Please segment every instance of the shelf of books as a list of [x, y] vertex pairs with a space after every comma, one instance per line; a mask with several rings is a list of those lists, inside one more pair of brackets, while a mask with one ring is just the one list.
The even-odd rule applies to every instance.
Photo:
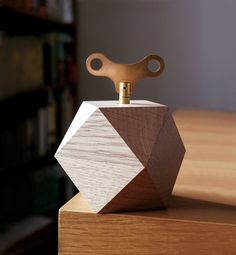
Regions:
[[50, 0], [46, 1], [36, 0], [21, 0], [17, 1], [5, 0], [0, 0], [0, 29], [5, 30], [9, 33], [14, 34], [40, 34], [52, 31], [65, 32], [70, 34], [74, 32], [73, 17], [73, 1], [58, 0]]
[[0, 254], [57, 254], [56, 232], [57, 228], [57, 214], [58, 208], [74, 195], [75, 190], [74, 186], [54, 159], [55, 151], [73, 118], [78, 106], [77, 95], [75, 45], [73, 9], [75, 1], [61, 0], [42, 1], [38, 0], [0, 1], [0, 82], [1, 86], [0, 95], [0, 114], [1, 118], [0, 133], [0, 182], [1, 202], [0, 237]]
[[72, 43], [69, 38], [65, 37], [60, 34], [50, 34], [38, 39], [30, 36], [24, 37], [5, 37], [0, 48], [0, 72], [5, 75], [0, 75], [0, 83], [4, 85], [0, 93], [0, 114], [4, 120], [0, 127], [1, 132], [0, 137], [2, 154], [1, 163], [1, 169], [9, 168], [46, 155], [52, 151], [59, 143], [74, 115], [76, 102], [76, 96], [75, 61], [71, 51]]

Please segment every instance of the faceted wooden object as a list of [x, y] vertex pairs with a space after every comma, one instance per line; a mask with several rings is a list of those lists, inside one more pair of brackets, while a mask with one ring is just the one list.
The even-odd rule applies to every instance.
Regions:
[[115, 101], [96, 101], [92, 102], [83, 102], [55, 155], [56, 158], [76, 186], [88, 201], [94, 211], [102, 213], [122, 211], [129, 211], [158, 208], [163, 208], [167, 206], [185, 151], [183, 144], [168, 107], [163, 105], [147, 101], [133, 101], [128, 105], [120, 105]]

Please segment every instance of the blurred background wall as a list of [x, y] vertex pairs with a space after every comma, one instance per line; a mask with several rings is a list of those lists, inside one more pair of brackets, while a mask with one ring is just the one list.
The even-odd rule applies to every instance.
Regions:
[[171, 110], [184, 107], [211, 108], [229, 111], [236, 111], [236, 73], [235, 69], [236, 49], [236, 1], [230, 0], [136, 0], [95, 0], [91, 1], [79, 0], [77, 9], [78, 63], [79, 96], [80, 100], [99, 100], [118, 99], [112, 84], [108, 79], [100, 77], [94, 77], [88, 74], [85, 68], [85, 59], [93, 52], [102, 52], [112, 60], [123, 63], [131, 63], [139, 60], [149, 54], [157, 54], [165, 58], [166, 68], [164, 74], [157, 78], [149, 78], [138, 82], [133, 99], [146, 99], [156, 101], [170, 106]]

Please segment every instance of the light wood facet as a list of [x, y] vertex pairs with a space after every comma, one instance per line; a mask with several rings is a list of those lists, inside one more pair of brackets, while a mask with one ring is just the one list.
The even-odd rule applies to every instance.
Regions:
[[56, 157], [78, 189], [81, 191], [91, 204], [94, 211], [98, 212], [132, 180], [144, 167], [114, 129], [98, 108], [71, 138], [65, 145], [61, 151], [57, 153]]

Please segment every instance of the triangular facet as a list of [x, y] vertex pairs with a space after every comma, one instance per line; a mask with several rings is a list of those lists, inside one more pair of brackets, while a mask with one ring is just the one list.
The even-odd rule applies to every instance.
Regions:
[[97, 108], [89, 103], [83, 102], [77, 113], [74, 118], [63, 139], [60, 145], [57, 150], [56, 155], [69, 140], [76, 132], [86, 121], [93, 113]]
[[160, 106], [158, 107], [133, 107], [111, 108], [100, 108], [101, 111], [116, 130], [133, 152], [136, 156], [142, 163], [145, 167], [148, 161], [157, 137], [162, 127], [165, 120], [165, 116], [168, 109], [166, 106]]
[[144, 209], [164, 208], [160, 195], [158, 193], [154, 183], [150, 177], [147, 169], [143, 169], [135, 178], [116, 195], [99, 213], [115, 212], [128, 211], [132, 210], [133, 211], [137, 210]]
[[158, 192], [162, 198], [164, 204], [167, 205], [169, 199], [172, 191], [184, 156], [185, 150], [184, 146], [173, 119], [172, 115], [168, 112], [165, 122], [162, 129], [157, 138], [148, 162], [147, 167], [150, 177], [154, 182], [156, 186]]

